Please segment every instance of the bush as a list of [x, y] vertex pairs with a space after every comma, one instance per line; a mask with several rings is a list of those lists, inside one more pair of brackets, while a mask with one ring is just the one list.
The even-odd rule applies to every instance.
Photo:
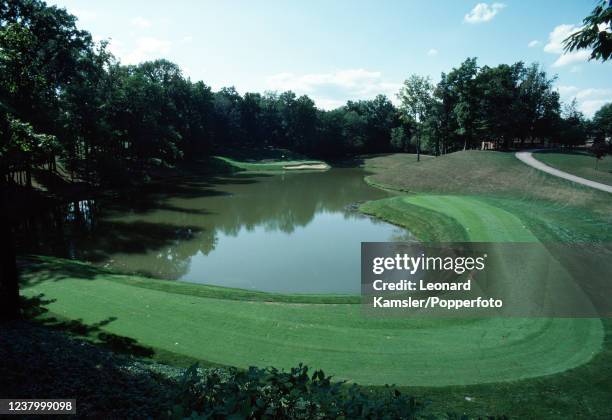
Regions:
[[199, 370], [196, 364], [186, 371], [181, 381], [176, 405], [173, 413], [176, 418], [192, 417], [223, 418], [229, 417], [242, 418], [284, 418], [307, 419], [340, 418], [371, 418], [414, 419], [424, 406], [411, 397], [404, 395], [397, 390], [384, 389], [379, 391], [366, 391], [356, 385], [349, 386], [342, 382], [334, 382], [319, 369], [309, 376], [308, 367], [301, 364], [287, 372], [273, 368], [263, 369], [252, 367], [245, 371], [232, 368], [225, 370]]

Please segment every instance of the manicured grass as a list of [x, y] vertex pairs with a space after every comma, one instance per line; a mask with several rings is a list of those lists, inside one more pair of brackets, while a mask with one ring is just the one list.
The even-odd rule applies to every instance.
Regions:
[[312, 160], [265, 160], [254, 162], [239, 161], [227, 157], [219, 156], [215, 156], [215, 158], [232, 167], [240, 170], [251, 171], [275, 171], [300, 170], [314, 170], [329, 169], [330, 166], [326, 163], [322, 161]]
[[[290, 368], [300, 362], [321, 368], [340, 379], [346, 379], [364, 384], [434, 385], [482, 383], [536, 376], [562, 371], [585, 362], [598, 350], [601, 342], [601, 326], [599, 320], [542, 320], [506, 319], [468, 320], [438, 319], [384, 319], [365, 317], [359, 304], [298, 304], [278, 302], [230, 300], [185, 295], [138, 286], [128, 281], [130, 277], [102, 273], [73, 277], [75, 270], [69, 261], [61, 262], [56, 260], [52, 272], [41, 267], [25, 276], [26, 284], [23, 293], [29, 296], [42, 295], [53, 301], [46, 306], [51, 312], [90, 325], [106, 320], [112, 320], [101, 328], [105, 331], [135, 339], [139, 345], [176, 353], [217, 364], [245, 367], [252, 365]], [[68, 276], [64, 277], [58, 266], [65, 263]], [[160, 281], [140, 278], [139, 283]]]
[[[590, 194], [581, 187], [540, 174], [533, 173], [530, 168], [521, 167], [510, 154], [490, 152], [462, 152], [417, 164], [411, 155], [394, 155], [386, 166], [386, 157], [367, 159], [365, 166], [376, 174], [368, 179], [372, 183], [384, 182], [387, 189], [436, 193], [444, 192], [448, 196], [417, 195], [397, 197], [366, 203], [360, 208], [365, 212], [399, 225], [408, 226], [419, 239], [426, 241], [488, 240], [487, 226], [496, 229], [515, 217], [541, 242], [597, 243], [608, 244], [612, 238], [612, 225], [609, 211], [612, 201], [602, 194]], [[431, 414], [442, 416], [448, 411], [463, 412], [473, 415], [492, 413], [505, 413], [517, 418], [612, 418], [612, 405], [609, 398], [612, 392], [612, 320], [603, 319], [604, 335], [602, 350], [588, 363], [561, 373], [518, 381], [434, 388], [428, 387], [406, 387], [407, 392], [432, 400]], [[500, 220], [498, 211], [483, 215], [468, 203], [475, 199], [487, 206], [492, 206], [511, 214], [512, 218], [504, 217]], [[449, 193], [460, 194], [460, 197], [448, 197]], [[436, 172], [444, 167], [450, 171]], [[606, 273], [604, 267], [601, 274], [605, 279]], [[477, 162], [481, 153], [485, 157]]]
[[[359, 296], [335, 294], [285, 294], [260, 292], [260, 291], [184, 282], [161, 280], [137, 276], [121, 276], [109, 270], [78, 261], [61, 259], [43, 256], [30, 256], [21, 259], [21, 264], [27, 272], [38, 272], [36, 282], [40, 280], [59, 280], [70, 277], [75, 278], [84, 278], [102, 276], [107, 280], [138, 287], [181, 295], [209, 298], [245, 301], [253, 301], [320, 304], [331, 303], [357, 303], [361, 301]], [[43, 271], [48, 274], [41, 274]]]
[[608, 185], [612, 185], [612, 156], [608, 155], [599, 161], [591, 154], [584, 151], [562, 152], [543, 152], [532, 153], [536, 159], [554, 168], [591, 180], [603, 183]]
[[[88, 281], [66, 262], [51, 260], [28, 275], [26, 293], [41, 294], [56, 301], [49, 305], [50, 311], [69, 318], [77, 318], [88, 324], [112, 317], [117, 319], [103, 327], [111, 333], [135, 338], [140, 344], [215, 363], [245, 367], [249, 365], [271, 365], [287, 367], [303, 362], [322, 368], [340, 378], [365, 384], [436, 385], [484, 383], [538, 376], [562, 371], [588, 361], [600, 348], [602, 336], [600, 320], [554, 319], [381, 319], [364, 317], [359, 305], [331, 303], [330, 298], [304, 297], [301, 303], [295, 303], [300, 296], [283, 296], [203, 286], [200, 292], [195, 292], [195, 286], [106, 273], [94, 274]], [[477, 198], [450, 196], [414, 196], [392, 198], [368, 204], [399, 208], [400, 214], [411, 214], [400, 207], [430, 209], [438, 218], [424, 219], [430, 226], [440, 220], [448, 221], [444, 231], [450, 240], [460, 238], [450, 236], [449, 232], [457, 232], [461, 239], [473, 241], [536, 241], [535, 237], [516, 216]]]
[[386, 221], [393, 224], [409, 228], [410, 231], [418, 240], [426, 242], [435, 242], [468, 241], [468, 234], [465, 228], [453, 218], [438, 212], [433, 212], [429, 209], [411, 203], [407, 200], [407, 196], [399, 196], [385, 199], [366, 202], [360, 206], [359, 210], [362, 212]]
[[[384, 219], [410, 228], [417, 238], [424, 240], [421, 235], [425, 234], [426, 241], [440, 238], [450, 241], [464, 240], [475, 242], [534, 242], [538, 240], [517, 217], [498, 207], [489, 204], [475, 197], [443, 195], [414, 195], [397, 197], [365, 203], [360, 210]], [[409, 223], [404, 219], [406, 214], [422, 212], [422, 208], [430, 211], [424, 213], [429, 216], [425, 223], [412, 220], [415, 216], [411, 214]], [[417, 227], [416, 231], [411, 229]]]
[[437, 418], [446, 418], [446, 413], [451, 412], [468, 414], [472, 418], [489, 414], [507, 414], [511, 419], [612, 419], [612, 404], [610, 400], [612, 393], [612, 319], [602, 319], [605, 335], [602, 350], [588, 363], [561, 373], [516, 381], [464, 386], [432, 387], [403, 387], [406, 392], [431, 402], [429, 412]]

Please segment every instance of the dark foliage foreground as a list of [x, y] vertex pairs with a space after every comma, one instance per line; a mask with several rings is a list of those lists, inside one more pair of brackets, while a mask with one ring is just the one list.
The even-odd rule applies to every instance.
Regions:
[[146, 365], [135, 362], [129, 358], [119, 356], [81, 340], [69, 338], [66, 334], [33, 325], [27, 322], [18, 321], [0, 325], [0, 397], [5, 398], [75, 398], [77, 402], [77, 417], [114, 418], [126, 418], [163, 417], [171, 406], [174, 393], [172, 381], [151, 372]]
[[306, 366], [301, 365], [287, 373], [273, 368], [268, 369], [250, 368], [247, 372], [231, 368], [221, 375], [215, 373], [202, 375], [194, 365], [186, 371], [180, 385], [181, 392], [180, 403], [175, 414], [182, 416], [205, 415], [212, 418], [225, 418], [229, 416], [240, 418], [286, 418], [309, 419], [340, 418], [369, 418], [414, 419], [424, 406], [411, 397], [404, 395], [396, 390], [387, 389], [367, 392], [355, 385], [349, 387], [339, 382], [334, 382], [319, 369], [310, 375]]
[[19, 321], [0, 325], [0, 396], [6, 398], [76, 398], [78, 417], [133, 418], [181, 418], [185, 417], [222, 418], [339, 418], [414, 418], [423, 408], [414, 399], [389, 389], [373, 392], [362, 391], [357, 386], [347, 387], [318, 371], [309, 376], [307, 366], [300, 366], [288, 372], [271, 369], [250, 368], [247, 372], [234, 369], [201, 369], [194, 366], [186, 370], [142, 362], [118, 355], [82, 340], [72, 338], [61, 332]]

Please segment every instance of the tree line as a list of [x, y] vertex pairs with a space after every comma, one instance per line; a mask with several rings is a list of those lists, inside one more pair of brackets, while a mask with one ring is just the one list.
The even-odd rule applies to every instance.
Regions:
[[527, 65], [521, 62], [493, 67], [478, 65], [476, 58], [469, 58], [448, 73], [443, 73], [438, 84], [417, 75], [409, 76], [398, 95], [399, 107], [383, 94], [371, 100], [349, 101], [344, 106], [328, 111], [318, 109], [311, 98], [291, 92], [239, 93], [232, 87], [214, 91], [202, 81], [192, 82], [177, 65], [164, 59], [124, 66], [108, 51], [107, 42], [94, 42], [90, 33], [77, 27], [76, 17], [62, 9], [48, 6], [41, 0], [0, 1], [0, 169], [3, 176], [17, 170], [24, 175], [23, 183], [30, 184], [32, 168], [55, 169], [58, 160], [82, 179], [98, 182], [118, 178], [151, 165], [171, 165], [235, 147], [280, 147], [323, 159], [334, 159], [361, 154], [397, 151], [425, 152], [437, 155], [468, 148], [480, 148], [482, 141], [492, 142], [495, 148], [506, 149], [532, 141], [571, 145], [582, 144], [588, 136], [605, 136], [600, 128], [606, 124], [595, 127], [571, 104], [563, 108], [551, 79], [537, 64]]

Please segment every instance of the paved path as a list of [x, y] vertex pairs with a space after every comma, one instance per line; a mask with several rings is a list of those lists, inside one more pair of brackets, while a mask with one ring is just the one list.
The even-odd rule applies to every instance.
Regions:
[[514, 155], [521, 161], [530, 166], [558, 177], [562, 178], [606, 192], [612, 193], [612, 186], [590, 180], [570, 174], [547, 165], [540, 161], [539, 161], [532, 156], [533, 149], [532, 151], [526, 151], [518, 152]]

